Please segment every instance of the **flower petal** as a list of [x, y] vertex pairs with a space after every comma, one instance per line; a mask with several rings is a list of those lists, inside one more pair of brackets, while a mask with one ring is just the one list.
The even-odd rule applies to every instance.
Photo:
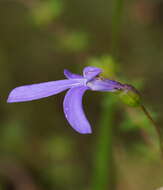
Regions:
[[15, 88], [16, 89], [13, 89], [9, 95], [7, 102], [11, 103], [14, 102], [21, 102], [34, 100], [47, 97], [61, 92], [69, 88], [80, 85], [80, 87], [83, 81], [84, 80], [78, 79], [71, 79], [69, 80], [65, 79], [67, 80], [63, 80], [47, 82], [37, 84], [27, 85]]
[[70, 89], [67, 93], [65, 97], [63, 105], [64, 107], [64, 111], [66, 118], [73, 129], [80, 133], [84, 134], [88, 134], [92, 132], [91, 129], [91, 127], [84, 113], [82, 105], [82, 99], [83, 95], [88, 88], [86, 87], [80, 86], [82, 87], [75, 87]]
[[89, 67], [85, 67], [83, 71], [83, 76], [88, 79], [86, 80], [89, 81], [91, 80], [102, 72], [102, 70], [101, 69], [96, 67], [88, 66]]
[[64, 71], [64, 75], [69, 79], [76, 79], [83, 78], [83, 76], [76, 74], [70, 72], [69, 70], [65, 69]]
[[91, 90], [96, 91], [109, 91], [113, 92], [124, 88], [124, 85], [116, 81], [107, 79], [96, 78], [94, 79], [93, 80], [88, 82], [87, 85]]

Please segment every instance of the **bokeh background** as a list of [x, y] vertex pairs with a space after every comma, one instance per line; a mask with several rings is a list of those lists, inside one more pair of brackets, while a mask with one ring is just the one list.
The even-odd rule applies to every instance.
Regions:
[[1, 96], [0, 103], [0, 190], [89, 190], [104, 190], [108, 189], [115, 190], [155, 190], [163, 186], [163, 168], [160, 156], [157, 133], [139, 108], [131, 108], [121, 102], [118, 97], [113, 94], [94, 92], [86, 92], [83, 101], [85, 111], [92, 125], [93, 135], [82, 135], [75, 132], [69, 125], [64, 117], [62, 105], [64, 97], [64, 93], [59, 94], [48, 98], [30, 102], [22, 103], [7, 104], [6, 100], [9, 92], [14, 88], [22, 85], [63, 79], [63, 72], [65, 68], [77, 73], [81, 73], [83, 68], [88, 65], [98, 66], [105, 69], [105, 75], [109, 78], [133, 84], [141, 91], [144, 103], [160, 126], [163, 126], [163, 119], [162, 115], [163, 109], [162, 101], [163, 93], [163, 34], [163, 0], [158, 0], [27, 0], [0, 0], [0, 92]]

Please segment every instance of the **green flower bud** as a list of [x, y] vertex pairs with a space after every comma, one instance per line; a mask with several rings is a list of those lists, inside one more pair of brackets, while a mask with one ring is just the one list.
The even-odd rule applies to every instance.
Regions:
[[125, 83], [123, 89], [119, 91], [119, 96], [122, 101], [126, 104], [133, 107], [136, 107], [141, 105], [141, 97], [139, 93], [133, 86], [126, 84]]

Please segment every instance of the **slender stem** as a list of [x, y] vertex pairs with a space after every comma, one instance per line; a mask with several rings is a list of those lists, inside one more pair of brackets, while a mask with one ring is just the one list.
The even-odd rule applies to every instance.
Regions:
[[143, 112], [144, 112], [147, 117], [151, 122], [155, 128], [156, 131], [159, 139], [160, 149], [162, 157], [163, 157], [163, 148], [162, 137], [160, 128], [157, 124], [153, 119], [149, 112], [148, 111], [144, 106], [145, 105], [141, 105], [141, 108]]
[[114, 8], [113, 9], [112, 24], [112, 45], [111, 43], [112, 51], [112, 56], [117, 56], [118, 52], [117, 53], [118, 45], [117, 45], [119, 42], [119, 36], [121, 24], [122, 17], [122, 13], [124, 5], [124, 0], [115, 0]]
[[[114, 126], [113, 121], [114, 123], [114, 112], [115, 114], [117, 108], [116, 99], [115, 97], [108, 94], [103, 99], [102, 106], [102, 110], [99, 129], [99, 134], [97, 140], [95, 156], [95, 166], [94, 170], [93, 179], [92, 189], [95, 190], [105, 190], [109, 189], [114, 190], [115, 188], [115, 173], [113, 156], [112, 143], [112, 130]], [[118, 45], [119, 39], [119, 35], [121, 20], [122, 15], [122, 11], [124, 0], [113, 0], [114, 6], [113, 10], [112, 23], [112, 34], [111, 36], [112, 42], [111, 46], [112, 50], [112, 56], [117, 56], [117, 51], [119, 44]]]
[[115, 172], [113, 168], [114, 167], [114, 163], [112, 151], [112, 138], [113, 134], [112, 130], [114, 126], [113, 121], [115, 111], [116, 107], [116, 101], [117, 101], [116, 97], [112, 96], [108, 94], [104, 98], [102, 104], [102, 110], [99, 128], [99, 131], [97, 140], [96, 144], [95, 161], [95, 167], [93, 177], [93, 190], [98, 190], [115, 189], [114, 178], [114, 172]]

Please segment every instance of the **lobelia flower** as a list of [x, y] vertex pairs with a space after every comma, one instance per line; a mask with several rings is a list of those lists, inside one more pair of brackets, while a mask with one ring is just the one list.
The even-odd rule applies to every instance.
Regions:
[[83, 94], [88, 90], [106, 92], [115, 92], [115, 91], [128, 89], [128, 85], [122, 84], [119, 82], [99, 77], [99, 74], [103, 71], [99, 68], [89, 66], [84, 68], [83, 73], [83, 77], [82, 75], [74, 74], [68, 71], [69, 70], [64, 70], [64, 74], [67, 79], [36, 84], [21, 86], [14, 89], [10, 93], [7, 101], [8, 103], [29, 101], [38, 99], [43, 98], [57, 94], [65, 90], [69, 89], [65, 96], [63, 104], [64, 113], [66, 118], [73, 129], [80, 133], [84, 134], [88, 134], [92, 132], [90, 124], [85, 115], [83, 110], [82, 101]]

